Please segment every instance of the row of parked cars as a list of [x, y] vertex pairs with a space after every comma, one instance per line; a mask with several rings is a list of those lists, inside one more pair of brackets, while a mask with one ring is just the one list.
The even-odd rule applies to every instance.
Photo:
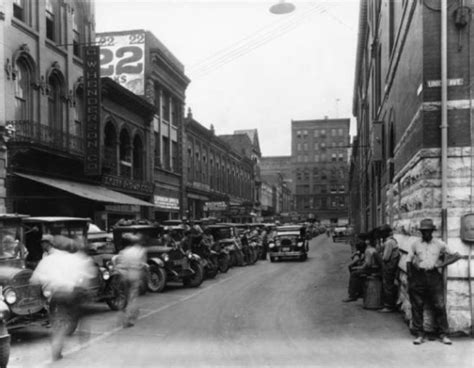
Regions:
[[268, 254], [271, 262], [288, 258], [307, 259], [308, 237], [300, 225], [277, 226], [273, 224], [237, 224], [223, 223], [202, 225], [203, 231], [197, 231], [183, 223], [169, 223], [159, 224], [146, 221], [123, 221], [113, 228], [112, 234], [101, 231], [87, 218], [61, 217], [32, 217], [14, 214], [0, 214], [0, 368], [6, 366], [8, 361], [10, 337], [8, 331], [34, 324], [47, 324], [51, 313], [47, 294], [40, 286], [28, 282], [35, 268], [44, 255], [41, 241], [45, 235], [60, 235], [81, 241], [87, 254], [92, 258], [97, 269], [96, 277], [89, 292], [91, 301], [105, 303], [113, 310], [122, 310], [127, 304], [126, 284], [114, 263], [116, 256], [126, 245], [127, 234], [139, 235], [147, 253], [147, 264], [143, 273], [142, 292], [162, 292], [169, 282], [181, 282], [183, 286], [198, 287], [206, 277], [213, 278], [220, 272], [225, 273], [232, 267], [256, 264], [259, 259], [266, 259]]

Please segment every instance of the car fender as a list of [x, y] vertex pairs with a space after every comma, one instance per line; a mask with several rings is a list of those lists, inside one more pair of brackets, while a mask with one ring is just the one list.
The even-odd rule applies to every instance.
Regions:
[[155, 257], [148, 259], [148, 264], [151, 265], [156, 265], [163, 268], [165, 267], [165, 265], [162, 259]]

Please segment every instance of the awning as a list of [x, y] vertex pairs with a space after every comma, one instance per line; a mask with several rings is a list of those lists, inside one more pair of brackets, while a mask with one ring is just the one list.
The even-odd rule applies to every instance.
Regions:
[[94, 201], [110, 203], [145, 206], [155, 207], [153, 203], [147, 202], [106, 188], [101, 186], [64, 180], [63, 179], [49, 178], [35, 175], [15, 173], [15, 175], [68, 192], [81, 197]]

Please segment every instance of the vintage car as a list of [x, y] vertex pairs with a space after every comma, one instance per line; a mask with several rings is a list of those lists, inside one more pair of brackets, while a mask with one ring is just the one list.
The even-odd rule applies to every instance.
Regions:
[[345, 226], [338, 226], [340, 227], [335, 227], [332, 232], [333, 234], [332, 236], [333, 242], [344, 242], [349, 240], [351, 236], [351, 232], [349, 228]]
[[42, 291], [40, 285], [32, 285], [29, 281], [32, 274], [32, 270], [25, 268], [25, 261], [26, 249], [24, 246], [24, 234], [22, 224], [22, 220], [28, 216], [15, 214], [0, 214], [0, 367], [6, 367], [9, 359], [10, 339], [9, 330], [25, 327], [34, 324], [43, 324], [48, 321], [47, 304], [47, 300]]
[[244, 255], [242, 251], [242, 245], [238, 236], [237, 230], [233, 224], [223, 223], [216, 224], [207, 226], [211, 233], [220, 250], [224, 250], [228, 252], [229, 256], [229, 262], [228, 262], [231, 267], [236, 266], [242, 266], [244, 263]]
[[153, 292], [161, 292], [165, 287], [167, 282], [173, 281], [182, 282], [184, 286], [196, 287], [200, 286], [204, 278], [204, 272], [200, 257], [189, 251], [185, 251], [174, 242], [175, 247], [163, 242], [164, 227], [157, 224], [142, 221], [134, 225], [130, 223], [116, 226], [113, 230], [113, 234], [115, 247], [118, 252], [127, 246], [126, 238], [125, 234], [131, 234], [140, 236], [140, 244], [146, 248], [148, 268], [147, 267], [146, 281], [148, 289]]
[[283, 259], [297, 259], [303, 261], [307, 259], [307, 255], [309, 248], [309, 243], [305, 236], [304, 231], [302, 231], [302, 227], [298, 225], [287, 225], [285, 226], [280, 226], [276, 227], [274, 234], [268, 245], [270, 260], [272, 262]]
[[124, 309], [127, 303], [126, 283], [121, 273], [112, 265], [113, 249], [101, 247], [99, 248], [91, 247], [87, 237], [87, 233], [91, 220], [88, 218], [66, 217], [53, 217], [46, 216], [42, 217], [30, 217], [23, 219], [23, 223], [25, 231], [25, 243], [28, 253], [26, 260], [26, 266], [34, 270], [43, 256], [43, 250], [41, 244], [42, 237], [47, 234], [52, 235], [61, 235], [77, 241], [83, 246], [83, 251], [92, 258], [97, 269], [96, 276], [92, 283], [89, 294], [93, 301], [102, 302], [106, 302], [110, 309], [115, 310], [120, 310]]

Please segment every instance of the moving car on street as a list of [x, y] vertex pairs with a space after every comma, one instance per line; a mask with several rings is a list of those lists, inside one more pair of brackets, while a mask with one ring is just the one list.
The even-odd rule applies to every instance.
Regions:
[[309, 248], [309, 243], [302, 231], [302, 227], [298, 225], [277, 226], [272, 240], [270, 240], [268, 244], [270, 261], [272, 262], [284, 259], [296, 259], [303, 261], [307, 259], [307, 255]]

